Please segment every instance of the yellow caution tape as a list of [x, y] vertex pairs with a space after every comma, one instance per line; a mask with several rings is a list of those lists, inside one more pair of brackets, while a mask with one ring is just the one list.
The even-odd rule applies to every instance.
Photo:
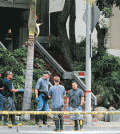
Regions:
[[40, 114], [44, 115], [45, 114], [50, 114], [48, 115], [53, 114], [68, 114], [66, 115], [71, 114], [120, 114], [120, 111], [107, 111], [109, 112], [103, 111], [90, 111], [92, 112], [86, 111], [0, 111], [0, 114], [6, 114], [4, 115], [15, 114], [34, 114], [32, 115]]

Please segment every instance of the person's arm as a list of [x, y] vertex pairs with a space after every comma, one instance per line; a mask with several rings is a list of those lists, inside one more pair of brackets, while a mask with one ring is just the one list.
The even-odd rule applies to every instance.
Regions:
[[67, 96], [67, 100], [66, 105], [69, 106], [70, 96], [70, 91], [69, 91]]
[[63, 97], [66, 97], [66, 95], [63, 95]]
[[1, 89], [0, 87], [0, 90], [3, 90], [3, 86]]
[[81, 97], [81, 107], [83, 105], [84, 101], [84, 97]]
[[11, 89], [10, 85], [9, 88], [12, 93], [13, 92], [24, 92], [24, 89], [15, 89], [13, 86], [12, 88], [14, 89]]
[[9, 91], [14, 92], [18, 92], [20, 90], [18, 89], [12, 89]]
[[50, 87], [48, 95], [48, 96], [50, 99], [52, 95], [51, 88], [51, 87]]
[[66, 97], [66, 94], [65, 89], [64, 87], [64, 92], [63, 97]]
[[51, 98], [51, 96], [47, 96], [50, 98]]
[[66, 105], [69, 106], [69, 97], [67, 97], [67, 100]]
[[35, 93], [37, 99], [38, 97], [38, 90], [40, 86], [41, 82], [41, 80], [38, 80], [35, 88]]
[[38, 97], [38, 89], [35, 89], [35, 93], [37, 99]]

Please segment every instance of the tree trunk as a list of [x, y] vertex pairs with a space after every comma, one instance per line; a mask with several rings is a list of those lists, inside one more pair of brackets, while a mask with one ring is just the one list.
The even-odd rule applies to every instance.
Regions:
[[102, 49], [102, 51], [106, 51], [105, 45], [104, 41], [106, 33], [107, 33], [107, 29], [105, 28], [100, 28], [99, 23], [97, 21], [96, 27], [97, 33], [98, 47], [98, 54], [100, 50], [101, 51]]
[[31, 0], [30, 6], [30, 10], [29, 23], [29, 36], [28, 45], [29, 43], [28, 48], [27, 63], [26, 71], [26, 75], [25, 88], [23, 99], [23, 105], [22, 110], [25, 111], [30, 110], [31, 104], [32, 93], [32, 89], [33, 73], [33, 67], [34, 51], [34, 35], [35, 31], [36, 15], [36, 0]]
[[26, 71], [26, 75], [25, 88], [23, 99], [23, 108], [22, 109], [23, 111], [30, 110], [31, 102], [32, 92], [32, 88], [33, 74], [33, 66], [34, 52], [34, 37], [30, 36], [32, 37], [29, 37], [29, 43], [30, 43], [28, 47], [27, 63]]
[[76, 13], [75, 12], [76, 8], [75, 4], [75, 0], [73, 0], [72, 3], [71, 9], [70, 12], [70, 16], [69, 25], [69, 29], [70, 43], [70, 47], [72, 55], [73, 61], [75, 57], [75, 49], [76, 45], [75, 32], [75, 27]]
[[[73, 64], [72, 53], [70, 52], [74, 50], [73, 49], [71, 50], [72, 43], [75, 43], [75, 33], [74, 29], [75, 17], [75, 8], [74, 10], [75, 6], [75, 0], [65, 0], [64, 8], [63, 9], [60, 16], [59, 15], [58, 22], [58, 31], [61, 41], [61, 49], [64, 54], [65, 57], [67, 62], [70, 69], [73, 70], [74, 65]], [[70, 33], [70, 42], [67, 35], [66, 24], [67, 20], [69, 15], [70, 15], [70, 22], [69, 27], [70, 25], [70, 30], [73, 30]]]

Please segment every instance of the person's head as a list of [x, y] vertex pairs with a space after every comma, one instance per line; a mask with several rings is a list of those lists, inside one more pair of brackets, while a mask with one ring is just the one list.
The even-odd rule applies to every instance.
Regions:
[[50, 78], [50, 77], [52, 74], [47, 70], [45, 70], [43, 74], [43, 78], [46, 79]]
[[6, 72], [6, 76], [8, 79], [12, 79], [13, 77], [13, 76], [12, 72], [8, 71]]
[[72, 87], [73, 89], [77, 89], [78, 87], [78, 85], [76, 81], [72, 81]]
[[60, 82], [60, 77], [58, 76], [54, 76], [54, 82], [55, 84]]

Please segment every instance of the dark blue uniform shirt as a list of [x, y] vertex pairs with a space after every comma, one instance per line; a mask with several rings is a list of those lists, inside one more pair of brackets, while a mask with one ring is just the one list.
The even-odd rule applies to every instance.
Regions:
[[68, 94], [69, 99], [69, 103], [71, 107], [76, 108], [78, 108], [80, 106], [81, 102], [81, 97], [84, 97], [83, 91], [80, 89], [75, 89], [77, 90], [71, 89]]
[[12, 89], [13, 89], [13, 85], [11, 81], [6, 78], [5, 78], [3, 82], [3, 88], [4, 86], [3, 94], [4, 96], [9, 97], [13, 97], [13, 92], [9, 91]]

